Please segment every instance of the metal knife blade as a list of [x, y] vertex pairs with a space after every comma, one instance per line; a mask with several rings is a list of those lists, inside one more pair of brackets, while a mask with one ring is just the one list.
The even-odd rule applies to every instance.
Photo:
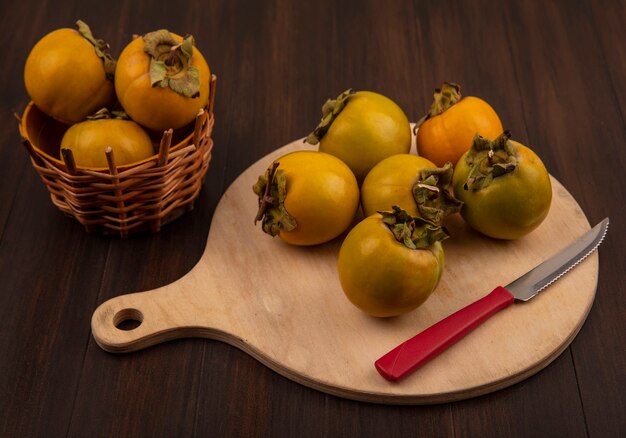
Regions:
[[562, 250], [505, 287], [499, 286], [490, 293], [431, 326], [412, 338], [404, 342], [377, 360], [375, 366], [379, 373], [388, 380], [396, 381], [404, 377], [455, 343], [494, 314], [512, 304], [515, 300], [527, 301], [560, 278], [591, 254], [602, 242], [608, 230], [609, 219], [606, 218], [582, 236]]
[[560, 278], [597, 249], [602, 242], [608, 230], [609, 222], [608, 216], [582, 236], [550, 258], [504, 287], [518, 300], [527, 301], [549, 286]]

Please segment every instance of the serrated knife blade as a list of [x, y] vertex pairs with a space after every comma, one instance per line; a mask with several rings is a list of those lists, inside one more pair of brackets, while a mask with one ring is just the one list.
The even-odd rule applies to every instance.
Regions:
[[608, 230], [609, 222], [609, 218], [606, 218], [582, 236], [550, 258], [504, 287], [518, 300], [527, 301], [559, 279], [597, 249], [602, 242]]
[[499, 286], [489, 294], [438, 322], [398, 346], [377, 360], [375, 366], [379, 373], [388, 380], [395, 381], [400, 380], [424, 364], [455, 343], [494, 314], [517, 301], [528, 301], [563, 276], [597, 249], [604, 239], [608, 230], [609, 218], [605, 218], [590, 230], [559, 252], [504, 287]]

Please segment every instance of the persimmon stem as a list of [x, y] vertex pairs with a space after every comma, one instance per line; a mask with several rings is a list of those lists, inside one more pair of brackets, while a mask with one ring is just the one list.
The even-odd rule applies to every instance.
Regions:
[[273, 162], [269, 170], [267, 184], [266, 184], [263, 196], [259, 200], [259, 208], [255, 217], [254, 224], [263, 219], [268, 208], [274, 204], [274, 198], [270, 196], [271, 183], [272, 183], [277, 167], [278, 169], [279, 163], [277, 162]]
[[172, 67], [176, 65], [178, 60], [178, 58], [176, 55], [176, 51], [182, 46], [182, 42], [178, 44], [174, 45], [170, 48], [169, 54], [165, 61], [165, 63], [168, 67]]

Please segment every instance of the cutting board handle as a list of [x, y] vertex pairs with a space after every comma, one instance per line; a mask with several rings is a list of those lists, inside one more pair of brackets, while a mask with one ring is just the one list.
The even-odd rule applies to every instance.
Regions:
[[[152, 345], [176, 338], [194, 336], [194, 331], [198, 329], [187, 324], [180, 320], [185, 312], [179, 311], [190, 305], [179, 294], [175, 294], [167, 287], [145, 292], [135, 293], [115, 297], [101, 304], [93, 314], [91, 322], [92, 333], [98, 345], [106, 351], [117, 353], [130, 352], [145, 348]], [[134, 322], [134, 328], [126, 328], [128, 322]]]

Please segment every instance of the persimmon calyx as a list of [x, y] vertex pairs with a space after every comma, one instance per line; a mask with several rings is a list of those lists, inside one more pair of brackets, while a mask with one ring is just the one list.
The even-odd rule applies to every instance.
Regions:
[[461, 210], [463, 202], [454, 197], [452, 187], [453, 169], [452, 164], [449, 162], [442, 167], [438, 168], [430, 168], [421, 170], [420, 175], [418, 179], [412, 188], [412, 193], [417, 206], [417, 209], [422, 219], [434, 225], [441, 226], [444, 218]]
[[447, 110], [462, 99], [461, 90], [461, 86], [455, 83], [443, 82], [441, 89], [435, 89], [433, 96], [433, 102], [427, 114], [420, 119], [416, 124], [416, 130], [420, 126], [427, 120], [441, 114]]
[[464, 189], [477, 191], [489, 186], [495, 178], [514, 172], [518, 164], [514, 148], [510, 141], [511, 135], [509, 130], [505, 130], [500, 136], [493, 140], [483, 137], [478, 134], [475, 135], [472, 146], [466, 156], [466, 162], [470, 168], [467, 181], [464, 184]]
[[93, 35], [89, 26], [81, 20], [76, 21], [77, 30], [80, 35], [88, 41], [94, 48], [96, 55], [102, 60], [106, 76], [109, 80], [113, 80], [116, 66], [116, 62], [112, 56], [108, 52], [110, 45], [101, 39], [96, 39]]
[[322, 117], [321, 121], [315, 129], [309, 134], [304, 142], [314, 145], [318, 144], [329, 129], [333, 122], [343, 109], [348, 102], [349, 98], [357, 92], [352, 89], [348, 89], [342, 93], [335, 99], [328, 99], [322, 107]]
[[169, 88], [173, 91], [186, 97], [195, 98], [200, 95], [200, 72], [198, 68], [192, 65], [194, 38], [190, 35], [186, 35], [181, 43], [177, 42], [168, 30], [160, 29], [143, 36], [144, 44], [144, 52], [151, 56], [149, 70], [151, 87]]
[[128, 114], [123, 111], [119, 110], [110, 110], [107, 108], [102, 108], [95, 113], [91, 115], [86, 117], [87, 120], [98, 120], [111, 119], [126, 120], [130, 120]]
[[439, 225], [435, 225], [418, 217], [413, 217], [404, 210], [399, 207], [394, 205], [391, 212], [379, 212], [382, 216], [382, 221], [390, 230], [393, 234], [396, 240], [406, 246], [407, 248], [415, 250], [428, 248], [438, 241], [441, 241], [449, 237], [447, 230]]
[[284, 205], [287, 193], [287, 184], [286, 177], [282, 169], [278, 169], [279, 163], [274, 161], [271, 166], [267, 169], [264, 175], [259, 176], [257, 182], [253, 187], [253, 191], [259, 198], [259, 207], [254, 222], [255, 226], [258, 221], [262, 221], [262, 228], [264, 232], [273, 236], [277, 235], [282, 231], [290, 231], [296, 228], [297, 224], [295, 219], [289, 214]]

